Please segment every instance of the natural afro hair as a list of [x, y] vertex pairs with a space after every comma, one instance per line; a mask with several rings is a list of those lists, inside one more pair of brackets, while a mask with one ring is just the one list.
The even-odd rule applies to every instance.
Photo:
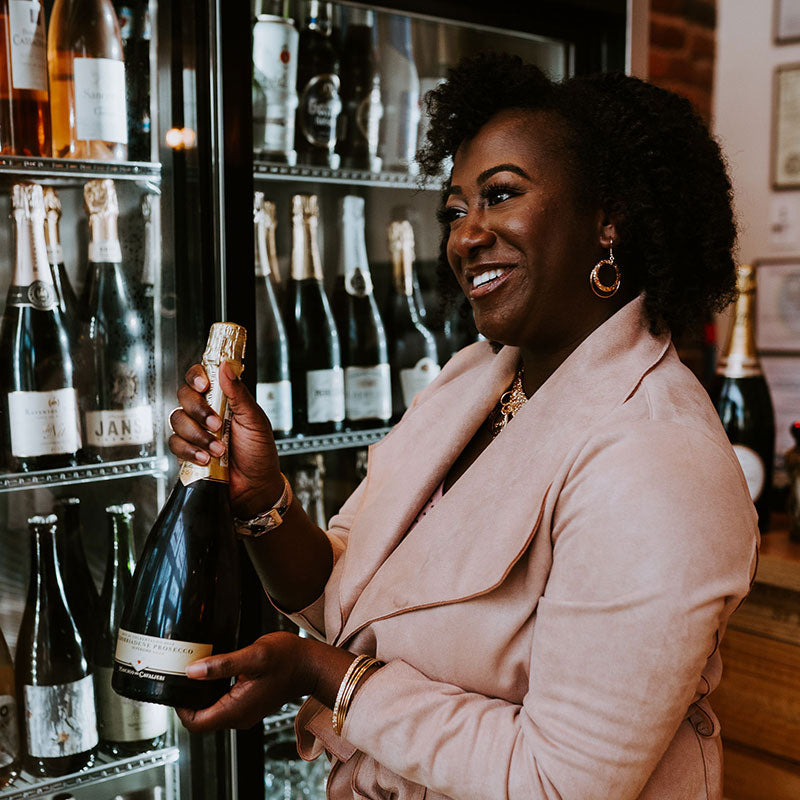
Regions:
[[[573, 177], [575, 202], [600, 207], [615, 224], [618, 241], [613, 248], [627, 285], [644, 293], [645, 307], [654, 333], [667, 327], [675, 334], [725, 307], [735, 295], [735, 269], [732, 254], [736, 236], [731, 187], [720, 148], [688, 100], [633, 77], [619, 74], [574, 77], [561, 83], [551, 82], [539, 68], [508, 54], [484, 53], [465, 59], [449, 72], [446, 82], [427, 94], [425, 101], [431, 119], [426, 140], [417, 156], [424, 176], [438, 176], [446, 159], [453, 156], [461, 143], [474, 137], [483, 125], [501, 110], [512, 109], [549, 112], [564, 121], [561, 143], [568, 173]], [[440, 284], [445, 285], [447, 231], [445, 226], [440, 254]]]

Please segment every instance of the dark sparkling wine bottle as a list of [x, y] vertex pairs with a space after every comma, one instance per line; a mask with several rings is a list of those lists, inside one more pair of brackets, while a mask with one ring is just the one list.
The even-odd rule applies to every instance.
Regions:
[[9, 649], [0, 629], [0, 789], [11, 783], [18, 774], [20, 763], [19, 716], [17, 709], [16, 691], [13, 666]]
[[350, 427], [365, 428], [387, 424], [392, 414], [390, 367], [386, 335], [374, 295], [371, 275], [367, 259], [363, 198], [349, 195], [340, 200], [340, 252], [339, 271], [334, 296], [334, 311], [340, 338], [345, 381], [345, 412]]
[[392, 222], [388, 229], [388, 241], [393, 267], [393, 276], [387, 320], [387, 325], [391, 350], [390, 357], [392, 372], [393, 399], [392, 404], [394, 418], [399, 418], [413, 400], [414, 396], [432, 381], [440, 372], [435, 336], [420, 320], [414, 292], [413, 272], [414, 250], [414, 236], [411, 224], [407, 220]]
[[106, 507], [109, 529], [109, 550], [98, 615], [99, 627], [95, 640], [93, 663], [97, 701], [99, 737], [101, 749], [113, 755], [131, 755], [155, 748], [163, 744], [168, 727], [168, 712], [164, 706], [138, 702], [117, 694], [111, 687], [117, 638], [123, 607], [132, 582], [135, 564], [132, 526], [134, 506], [130, 503]]
[[265, 200], [262, 192], [256, 192], [254, 196], [256, 323], [257, 351], [257, 401], [267, 414], [276, 437], [286, 436], [291, 433], [293, 425], [292, 390], [289, 366], [289, 349], [288, 340], [276, 297], [276, 283], [273, 276], [278, 273], [275, 257], [275, 204]]
[[23, 720], [25, 747], [24, 768], [33, 775], [58, 776], [78, 771], [93, 764], [98, 742], [93, 679], [85, 647], [66, 600], [60, 573], [56, 545], [56, 515], [31, 517], [28, 521], [31, 535], [31, 572], [27, 600], [18, 637], [16, 660], [16, 679]]
[[[229, 689], [229, 680], [203, 681], [186, 678], [185, 667], [199, 658], [235, 649], [239, 604], [238, 549], [233, 533], [229, 495], [227, 458], [223, 456], [202, 467], [186, 462], [181, 467], [178, 480], [151, 531], [136, 569], [120, 623], [112, 682], [113, 690], [130, 699], [196, 709], [210, 706]], [[219, 436], [227, 443], [230, 425], [226, 399], [219, 386], [218, 371], [224, 361], [230, 362], [235, 371], [241, 372], [245, 345], [245, 328], [231, 323], [214, 323], [202, 361], [211, 383], [205, 399], [225, 422]]]
[[750, 493], [758, 513], [759, 528], [763, 531], [768, 529], [769, 521], [775, 442], [774, 412], [768, 387], [757, 355], [754, 330], [756, 283], [755, 268], [749, 265], [742, 265], [737, 268], [737, 288], [739, 293], [735, 308], [733, 324], [725, 351], [718, 365], [713, 395], [714, 401], [726, 432], [742, 467]]
[[81, 397], [86, 443], [85, 454], [88, 461], [106, 461], [143, 457], [151, 454], [155, 439], [149, 351], [145, 335], [145, 324], [136, 298], [125, 277], [117, 231], [118, 205], [113, 181], [106, 179], [86, 182], [84, 193], [90, 228], [89, 258], [90, 268], [86, 293], [87, 299], [85, 333], [87, 368], [81, 378]]
[[294, 195], [292, 201], [292, 239], [291, 274], [286, 291], [284, 321], [292, 355], [291, 368], [295, 429], [303, 433], [316, 434], [342, 431], [345, 414], [344, 374], [342, 369], [339, 339], [331, 308], [323, 285], [323, 277], [317, 237], [318, 231], [318, 201], [315, 195]]
[[16, 257], [0, 332], [0, 410], [4, 423], [4, 461], [10, 471], [56, 468], [75, 464], [82, 443], [68, 327], [60, 310], [58, 296], [47, 259], [44, 230], [44, 207], [42, 186], [18, 184], [13, 187], [12, 200], [16, 234]]

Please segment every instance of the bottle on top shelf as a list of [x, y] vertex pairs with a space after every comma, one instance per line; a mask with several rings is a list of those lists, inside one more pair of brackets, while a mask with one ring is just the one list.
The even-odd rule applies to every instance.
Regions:
[[86, 649], [67, 602], [62, 582], [56, 548], [56, 515], [30, 517], [28, 521], [31, 539], [31, 571], [26, 604], [17, 641], [16, 662], [16, 683], [21, 704], [25, 745], [24, 768], [33, 775], [58, 776], [84, 769], [93, 763], [98, 742], [93, 679]]
[[318, 243], [318, 201], [316, 195], [294, 195], [292, 199], [292, 237], [291, 270], [284, 301], [284, 320], [292, 359], [290, 364], [294, 405], [294, 423], [296, 431], [313, 434], [341, 431], [345, 417], [344, 375], [341, 363], [340, 341], [328, 298], [323, 285], [323, 275]]
[[775, 442], [775, 430], [774, 413], [770, 394], [756, 350], [754, 322], [755, 318], [756, 282], [755, 267], [741, 264], [737, 269], [737, 284], [738, 296], [735, 306], [733, 323], [725, 350], [718, 364], [713, 396], [717, 411], [743, 470], [751, 497], [758, 513], [759, 527], [762, 531], [768, 528], [769, 521]]
[[34, 184], [16, 184], [12, 191], [12, 211], [15, 223], [16, 256], [0, 332], [0, 410], [4, 419], [5, 465], [11, 471], [26, 471], [75, 465], [81, 445], [81, 435], [68, 328], [61, 311], [47, 256], [44, 228], [44, 200], [41, 186]]
[[265, 200], [262, 192], [255, 192], [254, 197], [256, 330], [257, 352], [257, 401], [267, 414], [276, 436], [285, 436], [291, 433], [293, 425], [292, 404], [292, 390], [289, 365], [289, 344], [276, 296], [275, 286], [272, 276], [278, 272], [275, 260], [275, 234], [276, 216], [274, 203]]
[[128, 132], [124, 54], [118, 21], [111, 0], [55, 0], [50, 18], [48, 34], [48, 61], [50, 88], [53, 156], [59, 158], [93, 159], [118, 161], [126, 159], [128, 154]]
[[[239, 601], [239, 551], [234, 537], [229, 497], [227, 456], [223, 456], [202, 467], [185, 461], [180, 469], [179, 478], [151, 530], [138, 563], [120, 621], [112, 683], [114, 690], [129, 699], [197, 709], [209, 706], [228, 690], [228, 680], [198, 681], [185, 677], [185, 667], [199, 658], [235, 649]], [[211, 384], [205, 399], [225, 423], [216, 435], [227, 444], [230, 425], [227, 401], [220, 388], [218, 372], [225, 360], [240, 374], [245, 347], [245, 329], [232, 323], [213, 324], [202, 361]]]
[[0, 789], [12, 782], [17, 775], [19, 770], [21, 756], [18, 725], [20, 720], [17, 709], [16, 691], [13, 666], [9, 649], [1, 629], [0, 632]]
[[112, 681], [117, 635], [125, 599], [132, 583], [135, 565], [132, 524], [135, 508], [130, 502], [106, 507], [109, 535], [109, 548], [98, 616], [99, 623], [93, 653], [93, 665], [97, 700], [98, 726], [101, 749], [113, 755], [131, 755], [155, 748], [163, 744], [169, 723], [166, 706], [138, 702], [117, 694], [112, 688]]
[[391, 382], [387, 338], [374, 295], [367, 255], [364, 210], [364, 198], [348, 195], [340, 200], [340, 251], [339, 268], [334, 297], [334, 311], [340, 338], [345, 384], [345, 414], [349, 424], [355, 427], [373, 427], [387, 424], [392, 415]]
[[155, 437], [154, 428], [152, 375], [149, 369], [152, 361], [147, 344], [145, 326], [137, 298], [128, 284], [122, 264], [122, 255], [117, 231], [118, 203], [113, 180], [90, 180], [84, 186], [84, 199], [90, 222], [89, 271], [86, 291], [86, 368], [81, 380], [81, 404], [83, 409], [86, 441], [85, 455], [88, 461], [105, 461], [147, 456], [151, 454]]

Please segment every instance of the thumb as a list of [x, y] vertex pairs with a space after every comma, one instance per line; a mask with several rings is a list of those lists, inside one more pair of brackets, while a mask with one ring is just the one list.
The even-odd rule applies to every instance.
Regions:
[[228, 404], [237, 422], [248, 428], [253, 428], [263, 424], [263, 412], [245, 385], [236, 373], [230, 363], [225, 361], [219, 372], [220, 386], [228, 399]]
[[235, 677], [240, 674], [251, 661], [246, 648], [228, 653], [197, 660], [186, 666], [185, 670], [186, 676], [193, 679], [210, 680]]

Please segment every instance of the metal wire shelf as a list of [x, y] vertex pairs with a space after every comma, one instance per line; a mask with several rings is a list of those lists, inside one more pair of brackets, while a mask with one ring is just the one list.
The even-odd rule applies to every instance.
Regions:
[[286, 455], [302, 453], [329, 451], [352, 448], [365, 447], [381, 440], [392, 428], [386, 427], [371, 429], [359, 430], [320, 435], [297, 436], [276, 441], [278, 452]]

